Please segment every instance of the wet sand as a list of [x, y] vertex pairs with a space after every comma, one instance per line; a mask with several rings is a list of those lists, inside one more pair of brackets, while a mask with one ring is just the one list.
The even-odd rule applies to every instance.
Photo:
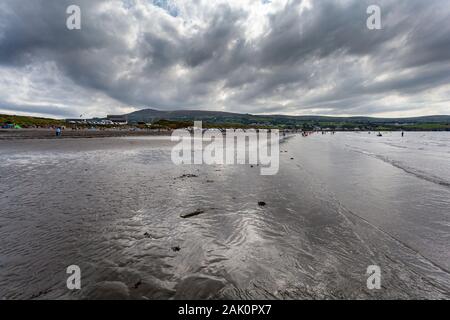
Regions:
[[[447, 186], [421, 178], [377, 158], [349, 148], [357, 140], [339, 133], [334, 136], [293, 137], [280, 145], [280, 172], [274, 176], [261, 176], [258, 168], [247, 165], [231, 166], [175, 166], [170, 159], [173, 144], [168, 137], [0, 141], [0, 151], [3, 155], [0, 171], [0, 299], [91, 299], [114, 298], [149, 299], [202, 299], [221, 298], [244, 299], [450, 299], [449, 208], [450, 191]], [[69, 291], [66, 287], [66, 267], [75, 264], [82, 269], [82, 291]], [[369, 290], [366, 286], [366, 267], [376, 264], [382, 269], [382, 290]], [[362, 142], [374, 150], [376, 141]]]
[[102, 130], [91, 130], [87, 129], [79, 130], [73, 130], [69, 128], [62, 131], [62, 135], [58, 137], [56, 135], [55, 130], [51, 129], [0, 129], [0, 140], [11, 140], [34, 139], [65, 139], [88, 138], [122, 137], [129, 136], [148, 136], [169, 135], [172, 133], [168, 131], [146, 130], [135, 130], [135, 131], [126, 129], [120, 130], [114, 130], [110, 129]]

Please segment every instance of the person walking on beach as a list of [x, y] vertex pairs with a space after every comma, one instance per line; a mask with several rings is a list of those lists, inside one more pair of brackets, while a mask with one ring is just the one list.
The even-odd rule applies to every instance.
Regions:
[[401, 136], [404, 137], [404, 131], [402, 131]]
[[61, 129], [59, 126], [56, 130], [56, 135], [57, 137], [61, 136]]

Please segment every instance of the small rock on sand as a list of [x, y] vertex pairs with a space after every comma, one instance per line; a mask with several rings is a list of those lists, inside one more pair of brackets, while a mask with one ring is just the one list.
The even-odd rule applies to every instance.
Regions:
[[142, 283], [142, 282], [140, 279], [134, 286], [135, 289], [138, 289], [139, 287]]
[[199, 209], [196, 210], [196, 211], [184, 214], [181, 214], [180, 217], [183, 218], [187, 218], [196, 216], [204, 213], [206, 211]]
[[182, 249], [178, 246], [175, 246], [171, 248], [172, 251], [177, 252], [181, 250]]
[[257, 205], [262, 206], [266, 206], [266, 203], [263, 201], [261, 201], [257, 203], [259, 204]]
[[179, 179], [190, 178], [194, 178], [198, 177], [197, 175], [193, 174], [184, 174], [181, 176], [177, 178]]

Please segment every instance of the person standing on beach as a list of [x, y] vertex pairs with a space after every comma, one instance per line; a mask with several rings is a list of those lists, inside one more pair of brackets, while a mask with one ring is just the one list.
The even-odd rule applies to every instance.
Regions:
[[56, 130], [56, 135], [57, 137], [61, 136], [61, 129], [59, 126]]

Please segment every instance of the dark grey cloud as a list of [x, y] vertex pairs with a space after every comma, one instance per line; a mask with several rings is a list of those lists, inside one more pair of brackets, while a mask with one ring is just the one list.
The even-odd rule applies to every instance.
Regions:
[[[445, 0], [320, 0], [228, 1], [126, 0], [100, 1], [82, 0], [4, 0], [0, 5], [0, 78], [0, 94], [3, 100], [1, 110], [37, 113], [58, 116], [81, 114], [100, 115], [146, 107], [165, 109], [205, 109], [255, 113], [405, 115], [450, 113], [450, 7]], [[65, 27], [67, 7], [72, 4], [80, 5], [82, 12], [82, 30], [70, 31]], [[373, 3], [381, 7], [383, 30], [370, 30], [366, 27], [367, 7]]]
[[71, 110], [64, 106], [39, 105], [29, 105], [13, 104], [6, 102], [0, 101], [0, 110], [4, 110], [4, 111], [13, 113], [18, 112], [22, 112], [32, 114], [54, 115], [62, 118], [77, 117], [79, 116], [74, 109]]

